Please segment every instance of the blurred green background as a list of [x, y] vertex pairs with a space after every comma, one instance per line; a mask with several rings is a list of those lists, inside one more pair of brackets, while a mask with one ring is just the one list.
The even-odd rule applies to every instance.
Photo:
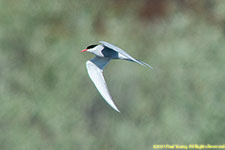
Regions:
[[[225, 110], [225, 1], [221, 0], [129, 0], [98, 0], [94, 1], [86, 0], [36, 0], [0, 0], [0, 150], [37, 150], [41, 149], [50, 150], [74, 149], [81, 150], [109, 150], [120, 149], [124, 150], [151, 149], [153, 144], [224, 144], [225, 138], [225, 124], [224, 120]], [[84, 63], [94, 55], [79, 52], [90, 44], [96, 44], [100, 39], [119, 46], [136, 58], [151, 64], [155, 69], [150, 70], [137, 64], [119, 60], [113, 61], [106, 67], [104, 74], [112, 96], [121, 112], [118, 113], [108, 106], [98, 92], [89, 78]]]

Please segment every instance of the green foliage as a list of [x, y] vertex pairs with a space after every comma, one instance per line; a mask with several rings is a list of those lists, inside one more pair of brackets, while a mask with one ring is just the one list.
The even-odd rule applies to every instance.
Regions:
[[[225, 77], [225, 50], [224, 28], [221, 23], [225, 19], [221, 12], [225, 10], [224, 1], [215, 1], [210, 9], [210, 18], [208, 10], [199, 13], [186, 8], [181, 8], [174, 2], [168, 3], [167, 15], [149, 21], [141, 19], [137, 12], [145, 1], [138, 3], [134, 1], [121, 5], [113, 1], [58, 1], [36, 1], [24, 0], [18, 1], [0, 0], [0, 7], [0, 134], [0, 144], [1, 150], [27, 150], [44, 149], [48, 150], [67, 149], [93, 150], [106, 149], [121, 149], [125, 150], [138, 149], [151, 149], [153, 144], [223, 144], [225, 138], [224, 134], [225, 130], [224, 118], [225, 110]], [[112, 61], [104, 72], [111, 93], [122, 113], [118, 113], [108, 106], [93, 85], [86, 72], [85, 62], [94, 56], [87, 54], [81, 54], [80, 50], [91, 44], [100, 40], [104, 40], [119, 46], [135, 57], [152, 65], [154, 69], [149, 71], [148, 69], [138, 65], [123, 61]]]

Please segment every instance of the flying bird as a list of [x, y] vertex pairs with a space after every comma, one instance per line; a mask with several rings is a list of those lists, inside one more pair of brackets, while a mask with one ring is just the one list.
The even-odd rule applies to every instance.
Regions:
[[81, 51], [82, 52], [89, 52], [95, 55], [96, 55], [93, 59], [89, 60], [86, 62], [86, 66], [89, 76], [98, 90], [99, 92], [108, 104], [114, 109], [119, 112], [121, 112], [119, 110], [113, 101], [113, 100], [110, 94], [106, 83], [103, 74], [103, 70], [105, 66], [109, 63], [111, 59], [118, 59], [125, 60], [129, 61], [134, 62], [141, 65], [146, 66], [152, 69], [152, 67], [148, 64], [142, 61], [136, 59], [131, 56], [123, 50], [116, 46], [104, 41], [99, 41], [100, 44], [96, 45], [91, 45]]

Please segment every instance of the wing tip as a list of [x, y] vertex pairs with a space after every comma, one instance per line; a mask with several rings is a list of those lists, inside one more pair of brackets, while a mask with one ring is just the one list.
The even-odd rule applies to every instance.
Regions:
[[148, 68], [152, 69], [154, 68], [150, 65], [140, 60], [136, 60], [138, 59], [135, 60], [141, 65], [145, 66], [146, 67], [150, 67]]
[[120, 110], [116, 107], [114, 108], [113, 109], [120, 113]]
[[151, 70], [154, 69], [153, 67], [148, 64], [146, 66], [150, 68]]
[[113, 103], [109, 103], [108, 101], [106, 101], [112, 108], [118, 112], [120, 112], [120, 111], [117, 107], [113, 101], [110, 101]]

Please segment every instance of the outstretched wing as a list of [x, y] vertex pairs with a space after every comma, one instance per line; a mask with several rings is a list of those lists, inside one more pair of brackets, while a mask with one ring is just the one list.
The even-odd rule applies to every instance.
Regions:
[[109, 58], [99, 57], [97, 56], [92, 59], [86, 62], [86, 66], [88, 71], [89, 76], [95, 85], [99, 92], [108, 104], [114, 109], [119, 112], [120, 112], [114, 103], [110, 94], [108, 90], [108, 88], [103, 75], [103, 71], [104, 67], [108, 64], [111, 59]]
[[126, 59], [137, 63], [141, 65], [146, 66], [152, 69], [152, 67], [148, 64], [142, 61], [136, 59], [131, 56], [123, 50], [120, 48], [107, 42], [103, 41], [100, 41], [98, 42], [111, 49], [112, 49], [117, 52], [121, 54], [126, 57], [128, 58]]

